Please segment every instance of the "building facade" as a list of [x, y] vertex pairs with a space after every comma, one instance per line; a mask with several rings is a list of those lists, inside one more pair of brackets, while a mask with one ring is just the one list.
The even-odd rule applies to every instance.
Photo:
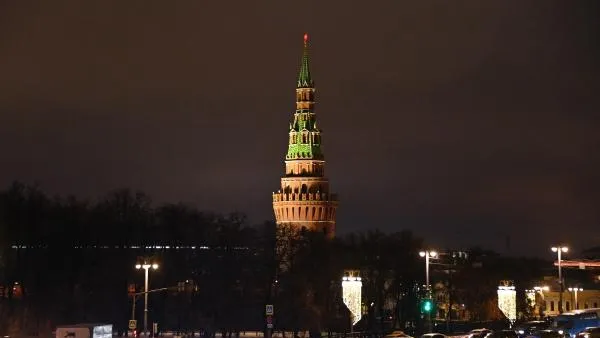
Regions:
[[308, 37], [305, 33], [303, 55], [296, 88], [296, 109], [293, 115], [293, 119], [289, 126], [288, 149], [285, 159], [285, 174], [281, 179], [281, 186], [279, 190], [273, 193], [273, 206], [276, 222], [280, 226], [288, 225], [295, 229], [304, 229], [312, 231], [322, 231], [331, 238], [335, 235], [337, 196], [330, 192], [329, 181], [325, 176], [325, 161], [322, 149], [322, 131], [318, 128], [315, 110], [315, 88], [310, 72], [309, 59]]
[[[569, 291], [568, 289], [563, 292], [562, 302], [563, 301], [562, 307], [564, 312], [568, 312], [573, 310], [593, 308], [600, 308], [600, 290], [589, 290], [585, 289], [574, 291]], [[540, 307], [542, 307], [543, 315], [548, 316], [555, 316], [559, 314], [560, 291], [556, 290], [548, 290], [550, 291], [539, 290], [539, 295], [541, 299], [541, 305], [542, 306], [537, 306], [538, 312]]]

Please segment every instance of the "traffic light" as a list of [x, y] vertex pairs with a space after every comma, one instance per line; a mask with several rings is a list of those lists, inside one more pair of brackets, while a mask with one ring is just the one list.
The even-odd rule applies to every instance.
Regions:
[[434, 309], [435, 305], [432, 299], [427, 298], [421, 300], [420, 307], [421, 313], [426, 314], [428, 314], [434, 312]]

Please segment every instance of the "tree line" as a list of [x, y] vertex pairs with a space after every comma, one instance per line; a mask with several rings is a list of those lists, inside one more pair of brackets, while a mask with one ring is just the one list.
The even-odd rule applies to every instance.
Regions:
[[[133, 266], [142, 261], [159, 263], [159, 269], [150, 273], [150, 289], [184, 285], [150, 295], [149, 318], [163, 329], [176, 330], [204, 329], [208, 332], [238, 332], [242, 330], [261, 330], [265, 327], [264, 304], [275, 304], [275, 328], [291, 330], [349, 330], [349, 314], [342, 302], [341, 278], [345, 269], [360, 270], [363, 283], [364, 318], [360, 324], [366, 330], [385, 330], [419, 320], [418, 302], [424, 278], [424, 264], [418, 253], [427, 243], [407, 230], [388, 234], [373, 229], [328, 240], [323, 234], [303, 231], [288, 227], [276, 227], [272, 221], [251, 225], [243, 214], [235, 213], [224, 215], [180, 203], [154, 205], [148, 195], [127, 189], [115, 190], [94, 201], [68, 196], [49, 196], [38, 186], [15, 182], [0, 193], [0, 325], [8, 335], [50, 332], [55, 325], [80, 322], [109, 322], [118, 330], [125, 330], [132, 315], [132, 298], [127, 292], [142, 291], [144, 275]], [[527, 287], [528, 281], [539, 277], [544, 262], [506, 258], [484, 251], [472, 250], [473, 255], [464, 262], [450, 262], [432, 267], [432, 279], [444, 286], [451, 303], [464, 304], [481, 320], [494, 319], [499, 315], [485, 306], [493, 303], [498, 280], [513, 279]], [[144, 303], [139, 299], [134, 317], [141, 323]], [[452, 312], [444, 315], [452, 320]]]

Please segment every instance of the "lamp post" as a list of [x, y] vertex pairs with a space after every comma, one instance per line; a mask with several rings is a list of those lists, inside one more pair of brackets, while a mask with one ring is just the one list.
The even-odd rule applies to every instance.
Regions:
[[558, 276], [560, 289], [559, 298], [559, 303], [558, 305], [559, 313], [563, 313], [563, 305], [562, 307], [563, 299], [564, 285], [562, 277], [561, 263], [562, 257], [562, 253], [565, 253], [569, 251], [568, 247], [564, 246], [556, 246], [551, 248], [553, 252], [557, 253], [558, 267]]
[[426, 314], [427, 322], [427, 331], [431, 333], [431, 300], [432, 296], [429, 278], [429, 262], [430, 258], [434, 258], [438, 255], [436, 251], [429, 250], [425, 251], [418, 252], [420, 256], [425, 258], [425, 278], [426, 276], [425, 282], [427, 293], [427, 300], [430, 308], [426, 310], [427, 316]]
[[428, 296], [430, 296], [431, 290], [430, 291], [429, 272], [429, 259], [437, 257], [437, 252], [435, 251], [423, 251], [419, 252], [420, 257], [425, 257], [425, 261], [426, 281], [426, 287], [428, 294]]
[[[142, 264], [136, 264], [135, 267], [137, 269], [144, 269], [145, 274], [144, 293], [144, 319], [143, 321], [144, 333], [147, 333], [147, 326], [148, 306], [148, 296], [149, 274], [149, 269], [154, 269], [154, 270], [158, 269], [159, 265], [155, 263], [153, 264], [149, 264], [145, 262]], [[135, 298], [134, 301], [135, 303]]]
[[578, 302], [578, 292], [583, 291], [583, 289], [578, 287], [569, 287], [568, 290], [573, 293], [574, 293], [574, 307], [575, 309], [579, 309]]

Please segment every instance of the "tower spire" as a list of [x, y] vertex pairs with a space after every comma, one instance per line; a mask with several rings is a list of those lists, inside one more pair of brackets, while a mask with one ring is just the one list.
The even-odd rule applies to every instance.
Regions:
[[301, 66], [298, 78], [297, 88], [313, 88], [314, 84], [310, 75], [309, 60], [308, 36], [306, 32], [304, 35], [304, 46], [302, 59]]

